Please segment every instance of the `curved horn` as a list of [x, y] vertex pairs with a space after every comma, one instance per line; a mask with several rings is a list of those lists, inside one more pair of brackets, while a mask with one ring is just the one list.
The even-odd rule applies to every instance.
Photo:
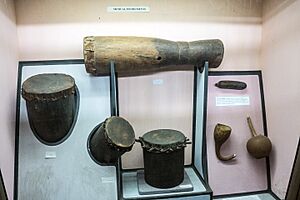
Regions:
[[228, 161], [234, 159], [236, 156], [236, 154], [234, 154], [226, 156], [222, 156], [220, 152], [221, 147], [227, 140], [230, 136], [232, 128], [226, 125], [218, 123], [215, 127], [214, 131], [215, 149], [217, 158], [221, 160], [222, 161]]

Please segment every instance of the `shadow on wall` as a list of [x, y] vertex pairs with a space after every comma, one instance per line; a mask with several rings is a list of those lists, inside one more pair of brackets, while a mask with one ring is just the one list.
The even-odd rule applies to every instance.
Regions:
[[[132, 0], [123, 1], [117, 0], [105, 0], [101, 1], [95, 0], [84, 1], [80, 0], [42, 0], [16, 0], [17, 23], [20, 25], [33, 24], [76, 23], [115, 22], [193, 22], [206, 21], [249, 23], [261, 23], [263, 0], [189, 0], [188, 2], [180, 0], [162, 0], [158, 1], [138, 0], [140, 1]], [[144, 13], [112, 13], [107, 11], [108, 6], [146, 6], [150, 7], [150, 12]]]
[[283, 10], [291, 4], [297, 0], [264, 0], [263, 4], [262, 13], [263, 13], [262, 15], [263, 21], [267, 20], [278, 13]]

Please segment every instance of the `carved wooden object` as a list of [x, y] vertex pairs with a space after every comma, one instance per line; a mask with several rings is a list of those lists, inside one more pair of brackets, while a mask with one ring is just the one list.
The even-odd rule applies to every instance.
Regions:
[[224, 49], [222, 41], [218, 40], [202, 40], [190, 42], [177, 42], [155, 38], [137, 37], [123, 37], [121, 36], [117, 37], [111, 36], [103, 37], [99, 36], [99, 37], [90, 36], [84, 38], [84, 43], [83, 47], [84, 55], [84, 60], [87, 72], [96, 75], [104, 75], [109, 73], [109, 66], [110, 61], [114, 61], [116, 65], [116, 72], [145, 72], [165, 69], [169, 66], [180, 65], [186, 65], [203, 66], [205, 61], [209, 61], [209, 67], [214, 68], [218, 67], [221, 63], [223, 58]]

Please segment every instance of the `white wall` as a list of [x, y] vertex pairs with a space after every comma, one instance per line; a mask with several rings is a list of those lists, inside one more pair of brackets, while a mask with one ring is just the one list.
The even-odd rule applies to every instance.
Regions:
[[296, 149], [297, 142], [300, 135], [300, 119], [299, 114], [300, 92], [300, 58], [299, 54], [300, 50], [300, 0], [285, 1], [268, 1], [264, 10], [264, 19], [262, 27], [262, 47], [261, 60], [263, 71], [265, 93], [268, 124], [268, 132], [271, 139], [275, 145], [271, 157], [271, 167], [272, 189], [283, 199], [286, 191]]
[[0, 0], [0, 66], [1, 70], [0, 77], [0, 92], [1, 90], [0, 106], [0, 165], [8, 195], [10, 200], [12, 199], [13, 191], [14, 159], [14, 149], [15, 105], [16, 84], [17, 64], [18, 59], [17, 44], [17, 34], [16, 27], [15, 10], [13, 1], [9, 0]]

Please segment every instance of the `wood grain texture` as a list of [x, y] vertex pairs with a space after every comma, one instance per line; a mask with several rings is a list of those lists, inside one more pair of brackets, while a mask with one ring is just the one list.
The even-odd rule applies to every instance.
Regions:
[[176, 42], [162, 39], [142, 37], [108, 36], [101, 36], [97, 37], [92, 36], [84, 38], [83, 46], [84, 52], [84, 60], [87, 72], [96, 75], [105, 75], [109, 73], [108, 64], [113, 60], [116, 64], [116, 71], [120, 73], [129, 72], [146, 72], [144, 71], [166, 70], [168, 66], [181, 65], [185, 65], [202, 66], [205, 61], [209, 61], [211, 68], [217, 68], [221, 63], [223, 58], [224, 50], [222, 41], [218, 40], [202, 40], [190, 42]]

